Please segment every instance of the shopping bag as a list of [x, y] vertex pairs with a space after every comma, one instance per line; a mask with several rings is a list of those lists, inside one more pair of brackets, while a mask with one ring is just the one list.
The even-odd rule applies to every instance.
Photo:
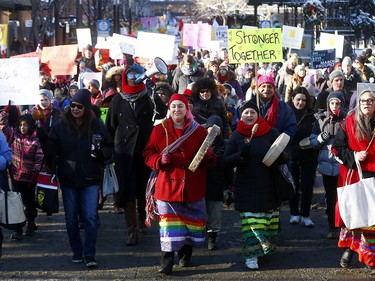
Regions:
[[24, 212], [24, 206], [22, 201], [21, 194], [18, 192], [9, 191], [5, 191], [0, 188], [0, 225], [5, 228], [10, 229], [17, 229], [26, 225], [26, 218]]
[[355, 183], [346, 185], [337, 189], [338, 202], [340, 215], [345, 225], [349, 229], [354, 229], [372, 226], [375, 226], [375, 178], [363, 178], [362, 170], [359, 162], [355, 154], [355, 160], [357, 167], [360, 180]]
[[280, 203], [291, 199], [294, 198], [295, 194], [295, 183], [287, 165], [285, 164], [275, 164], [271, 167], [273, 168], [273, 172], [275, 183], [277, 194], [278, 200]]
[[48, 213], [58, 213], [59, 211], [58, 185], [56, 178], [51, 183], [51, 175], [44, 172], [40, 172], [38, 176], [36, 190], [37, 208], [42, 210]]
[[104, 170], [103, 177], [103, 196], [105, 197], [108, 195], [117, 193], [119, 191], [119, 187], [116, 175], [113, 164], [107, 164]]

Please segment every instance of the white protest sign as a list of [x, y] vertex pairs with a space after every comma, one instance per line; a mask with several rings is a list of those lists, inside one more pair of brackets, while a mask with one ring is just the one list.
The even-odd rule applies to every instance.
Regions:
[[304, 29], [302, 28], [283, 25], [282, 30], [282, 46], [286, 48], [297, 49], [301, 49], [301, 46], [304, 33]]
[[120, 45], [122, 52], [123, 53], [133, 55], [135, 51], [135, 47], [137, 40], [137, 38], [130, 36], [123, 35], [119, 34], [113, 33], [113, 38], [120, 41]]
[[173, 58], [173, 52], [175, 43], [175, 36], [163, 34], [144, 32], [138, 32], [138, 35], [135, 47], [135, 52], [134, 56], [141, 57], [152, 58], [159, 57], [166, 61], [171, 61]]
[[109, 49], [109, 54], [110, 58], [115, 59], [121, 59], [123, 58], [123, 54], [120, 46], [120, 42], [117, 38], [111, 37], [106, 37], [105, 40], [99, 39], [104, 37], [98, 37], [98, 39], [97, 43], [95, 47], [97, 49]]
[[339, 35], [327, 33], [323, 33], [320, 33], [320, 44], [315, 47], [316, 51], [317, 50], [336, 49], [336, 58], [342, 58], [344, 41], [344, 37], [343, 35]]
[[79, 51], [80, 52], [82, 52], [83, 48], [85, 48], [88, 44], [92, 45], [92, 43], [91, 32], [89, 28], [84, 28], [80, 29], [76, 29], [77, 36], [77, 40]]
[[84, 85], [84, 86], [86, 89], [89, 81], [94, 79], [98, 81], [100, 85], [99, 89], [101, 89], [102, 75], [102, 73], [100, 72], [85, 72], [83, 81]]
[[0, 86], [1, 90], [0, 99], [0, 105], [7, 105], [10, 98], [17, 105], [34, 105], [38, 103], [39, 97], [39, 57], [29, 57], [27, 58], [18, 58], [0, 59]]
[[228, 26], [219, 26], [215, 28], [215, 32], [216, 36], [215, 40], [221, 41], [228, 42]]

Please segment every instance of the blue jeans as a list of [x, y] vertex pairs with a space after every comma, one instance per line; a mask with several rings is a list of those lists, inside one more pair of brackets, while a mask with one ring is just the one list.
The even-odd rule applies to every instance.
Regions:
[[[61, 186], [65, 215], [66, 225], [70, 246], [74, 254], [83, 254], [84, 258], [95, 257], [97, 236], [98, 220], [97, 210], [98, 202], [98, 193], [99, 185], [92, 185], [90, 186], [81, 188], [69, 186]], [[78, 215], [80, 210], [82, 211], [84, 225], [85, 227], [85, 241], [83, 246], [79, 228], [79, 219]]]

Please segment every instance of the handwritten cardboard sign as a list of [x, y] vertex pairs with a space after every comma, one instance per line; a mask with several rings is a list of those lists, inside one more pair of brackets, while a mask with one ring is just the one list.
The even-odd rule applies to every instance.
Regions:
[[10, 98], [17, 105], [33, 105], [37, 104], [39, 96], [39, 61], [38, 57], [30, 57], [28, 58], [20, 58], [0, 59], [0, 86], [1, 90], [0, 99], [0, 105], [7, 105]]
[[228, 34], [229, 62], [234, 63], [241, 63], [264, 62], [283, 62], [281, 28], [271, 28], [269, 29], [265, 28], [263, 29], [229, 29]]

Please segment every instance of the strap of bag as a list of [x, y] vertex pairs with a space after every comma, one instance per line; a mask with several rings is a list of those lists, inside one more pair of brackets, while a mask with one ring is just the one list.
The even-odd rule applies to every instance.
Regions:
[[354, 152], [354, 158], [357, 168], [360, 180], [361, 180], [365, 177], [363, 177], [363, 173], [361, 167], [361, 166], [358, 159], [357, 152]]

